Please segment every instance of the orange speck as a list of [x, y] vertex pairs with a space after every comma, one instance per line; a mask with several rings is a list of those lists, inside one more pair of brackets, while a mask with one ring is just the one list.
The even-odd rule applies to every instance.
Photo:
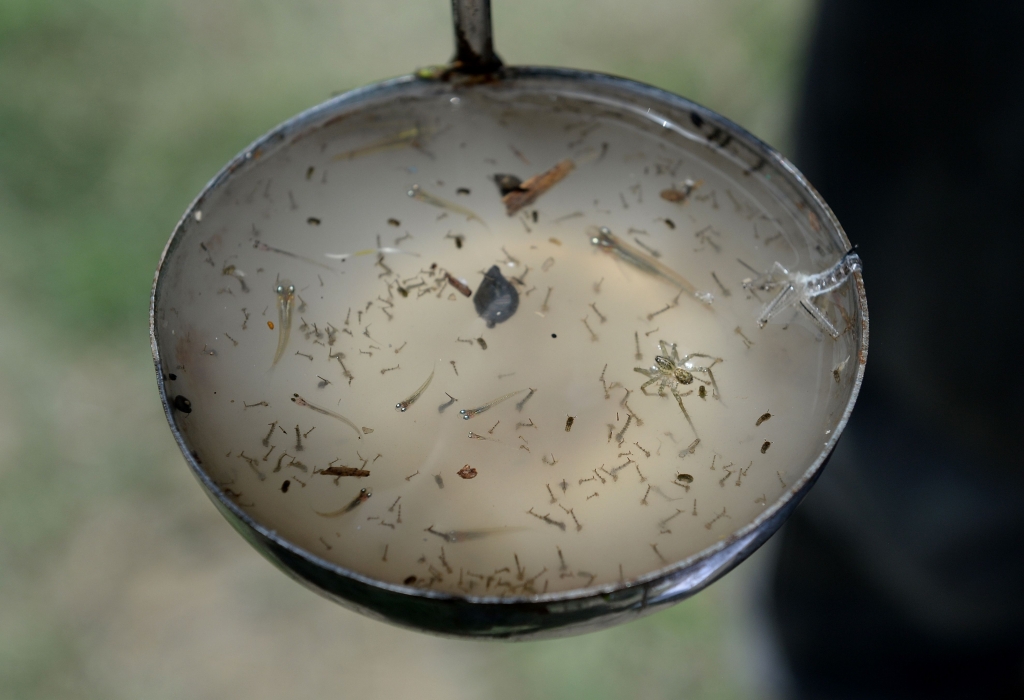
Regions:
[[271, 330], [273, 330], [274, 329], [274, 325], [272, 321], [268, 321], [267, 324], [268, 328]]

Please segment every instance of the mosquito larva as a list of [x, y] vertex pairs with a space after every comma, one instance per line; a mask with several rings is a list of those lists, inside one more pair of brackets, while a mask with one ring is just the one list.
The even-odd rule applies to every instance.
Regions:
[[348, 504], [342, 508], [331, 512], [322, 512], [314, 510], [317, 515], [330, 518], [336, 517], [352, 511], [361, 504], [367, 501], [372, 495], [372, 489], [362, 488], [357, 496]]

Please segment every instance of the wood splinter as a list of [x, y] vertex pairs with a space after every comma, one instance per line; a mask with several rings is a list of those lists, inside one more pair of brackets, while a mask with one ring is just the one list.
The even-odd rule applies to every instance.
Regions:
[[503, 195], [502, 200], [506, 207], [506, 214], [511, 217], [524, 207], [533, 203], [544, 193], [567, 176], [576, 167], [572, 159], [565, 159], [546, 171], [521, 182], [515, 183], [512, 176], [498, 176], [504, 179], [498, 183]]

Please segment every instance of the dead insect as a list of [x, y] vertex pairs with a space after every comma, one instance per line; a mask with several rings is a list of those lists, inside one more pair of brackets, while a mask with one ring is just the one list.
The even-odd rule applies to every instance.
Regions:
[[476, 469], [467, 464], [457, 472], [457, 475], [464, 479], [471, 479], [477, 476], [478, 473]]

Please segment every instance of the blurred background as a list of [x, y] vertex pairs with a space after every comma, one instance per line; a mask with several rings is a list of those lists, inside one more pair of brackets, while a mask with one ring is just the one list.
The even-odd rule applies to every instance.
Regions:
[[[230, 529], [194, 483], [170, 436], [157, 397], [148, 339], [148, 300], [157, 258], [180, 214], [206, 181], [246, 144], [286, 118], [338, 92], [449, 59], [453, 49], [447, 0], [289, 0], [0, 0], [0, 698], [279, 698], [283, 697], [522, 698], [771, 698], [784, 683], [757, 610], [771, 552], [762, 552], [713, 587], [667, 612], [601, 633], [567, 640], [514, 645], [440, 640], [386, 626], [345, 611], [288, 581]], [[496, 48], [507, 63], [561, 65], [619, 74], [677, 92], [724, 114], [785, 152], [792, 151], [791, 124], [814, 7], [810, 0], [546, 0], [494, 0]]]

